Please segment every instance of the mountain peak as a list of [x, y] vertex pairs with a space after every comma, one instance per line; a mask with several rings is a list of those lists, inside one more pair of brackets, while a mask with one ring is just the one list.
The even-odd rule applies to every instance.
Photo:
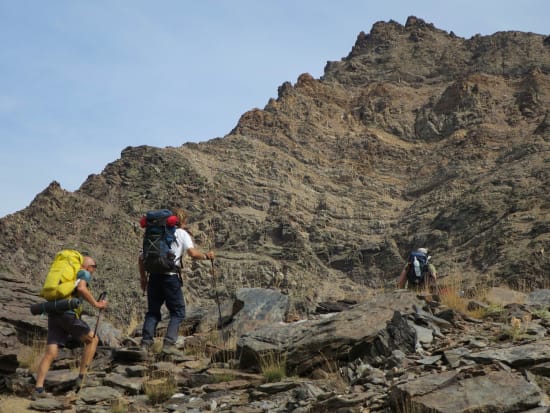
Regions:
[[[338, 300], [368, 294], [371, 289], [393, 287], [410, 248], [429, 246], [442, 279], [461, 276], [464, 284], [498, 282], [544, 286], [550, 271], [550, 259], [539, 251], [550, 250], [548, 187], [550, 183], [547, 164], [550, 96], [550, 49], [544, 35], [506, 31], [465, 40], [411, 15], [404, 26], [394, 21], [375, 23], [369, 34], [360, 33], [348, 56], [337, 62], [329, 62], [320, 80], [307, 73], [299, 74], [296, 83], [282, 82], [276, 99], [270, 99], [263, 109], [255, 108], [243, 114], [234, 129], [224, 138], [173, 148], [136, 147], [123, 149], [122, 156], [97, 175], [90, 176], [77, 192], [62, 192], [58, 183], [52, 183], [29, 208], [0, 220], [5, 236], [0, 243], [0, 257], [4, 272], [29, 274], [35, 284], [41, 281], [57, 249], [66, 244], [85, 245], [108, 271], [97, 283], [110, 290], [117, 317], [131, 317], [140, 297], [135, 260], [143, 234], [137, 223], [144, 212], [165, 205], [181, 206], [190, 213], [189, 224], [200, 248], [216, 249], [221, 277], [229, 292], [246, 285], [277, 288], [293, 297], [302, 311], [308, 311], [318, 300]], [[191, 302], [208, 300], [208, 268], [199, 264], [188, 267], [188, 288], [193, 290]]]

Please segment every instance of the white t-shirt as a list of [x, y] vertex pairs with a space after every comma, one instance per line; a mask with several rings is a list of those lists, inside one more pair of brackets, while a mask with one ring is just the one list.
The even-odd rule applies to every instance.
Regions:
[[185, 255], [187, 250], [190, 248], [195, 248], [191, 237], [188, 232], [181, 228], [177, 228], [175, 232], [175, 240], [171, 246], [171, 250], [175, 256], [175, 261], [177, 266], [181, 268], [181, 257]]

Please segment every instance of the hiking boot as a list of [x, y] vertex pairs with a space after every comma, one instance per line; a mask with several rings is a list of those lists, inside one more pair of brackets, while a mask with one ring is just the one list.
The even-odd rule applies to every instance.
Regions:
[[142, 342], [139, 347], [140, 349], [140, 351], [144, 352], [146, 356], [149, 356], [152, 352], [152, 344], [146, 343], [147, 342]]
[[51, 398], [53, 397], [53, 394], [45, 391], [39, 392], [35, 390], [31, 396], [31, 400], [35, 401], [38, 400], [42, 399]]
[[83, 377], [78, 376], [75, 380], [75, 382], [73, 386], [73, 390], [77, 393], [81, 390], [83, 382]]
[[139, 346], [141, 350], [148, 351], [150, 351], [152, 347], [153, 343], [146, 342], [142, 341]]
[[164, 356], [177, 357], [183, 357], [184, 353], [178, 349], [175, 345], [169, 345], [165, 344], [163, 347], [161, 354]]

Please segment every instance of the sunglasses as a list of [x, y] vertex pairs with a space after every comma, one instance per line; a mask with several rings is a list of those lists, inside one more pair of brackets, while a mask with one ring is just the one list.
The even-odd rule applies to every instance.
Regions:
[[89, 265], [89, 267], [91, 267], [95, 269], [97, 269], [97, 264], [92, 264], [94, 265]]

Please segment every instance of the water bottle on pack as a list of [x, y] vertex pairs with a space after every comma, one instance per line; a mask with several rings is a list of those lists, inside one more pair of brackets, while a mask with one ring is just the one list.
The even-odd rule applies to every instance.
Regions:
[[420, 263], [415, 255], [413, 262], [414, 270], [414, 272], [417, 278], [420, 278], [422, 274], [421, 273]]

